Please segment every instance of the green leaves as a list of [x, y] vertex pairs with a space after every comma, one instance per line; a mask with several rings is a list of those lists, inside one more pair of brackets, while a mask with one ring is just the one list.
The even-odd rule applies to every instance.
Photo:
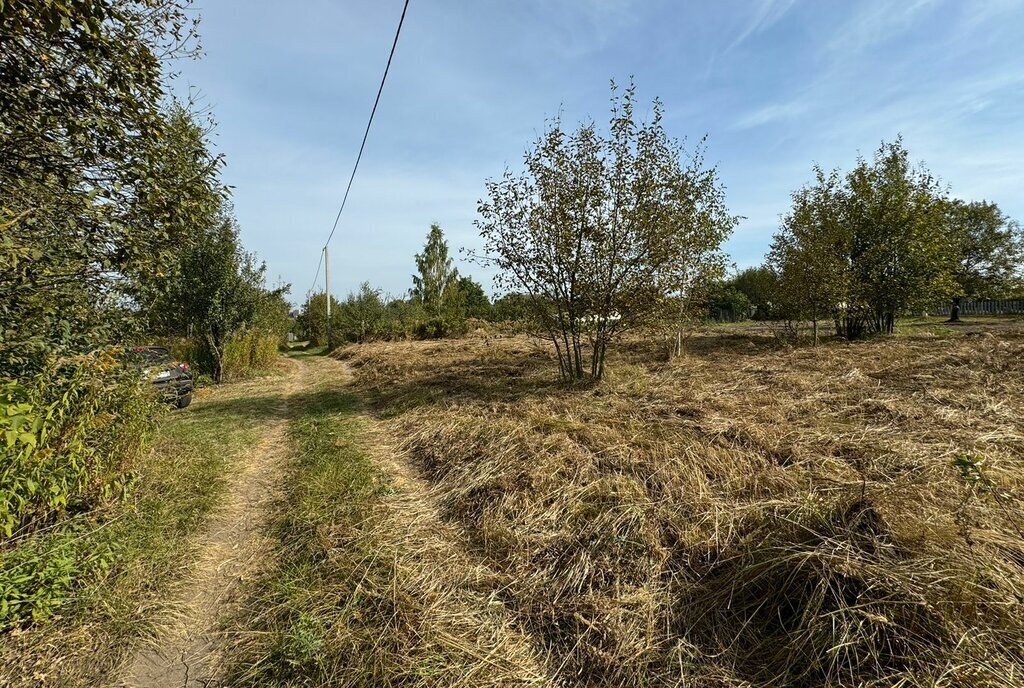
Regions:
[[70, 504], [85, 506], [100, 498], [109, 484], [122, 480], [123, 466], [133, 458], [146, 434], [143, 429], [151, 405], [141, 396], [136, 373], [121, 367], [110, 353], [101, 353], [59, 365], [52, 364], [39, 374], [21, 382], [0, 382], [0, 533], [9, 538], [19, 529], [30, 529], [57, 519]]
[[215, 177], [218, 161], [199, 145], [206, 134], [201, 126], [188, 127], [192, 116], [164, 115], [163, 60], [183, 53], [171, 35], [188, 42], [187, 0], [153, 3], [143, 0], [91, 0], [87, 2], [55, 2], [51, 0], [6, 0], [1, 9], [5, 48], [0, 53], [0, 225], [0, 293], [0, 374], [21, 375], [37, 371], [48, 356], [87, 351], [124, 335], [134, 327], [137, 315], [128, 308], [147, 287], [155, 264], [166, 264], [169, 247], [182, 244], [211, 198], [222, 193]]
[[839, 332], [851, 338], [870, 332], [891, 333], [896, 317], [931, 305], [952, 293], [956, 243], [946, 220], [946, 192], [924, 166], [913, 166], [901, 140], [881, 145], [871, 160], [859, 159], [854, 169], [847, 174], [815, 168], [815, 182], [793, 193], [793, 206], [775, 237], [769, 261], [781, 280], [782, 292], [790, 317], [812, 319], [835, 318]]
[[458, 297], [458, 272], [452, 265], [453, 261], [449, 256], [449, 249], [440, 226], [436, 223], [431, 225], [423, 252], [414, 256], [419, 274], [412, 277], [414, 286], [410, 293], [413, 299], [422, 306], [430, 316], [443, 319], [446, 315], [451, 316], [452, 307], [458, 308], [459, 304], [453, 303]]
[[955, 273], [957, 295], [977, 299], [1004, 298], [1024, 283], [1024, 231], [1019, 224], [1006, 216], [995, 203], [981, 201], [968, 203], [953, 198], [947, 205], [946, 212], [952, 236], [951, 241], [958, 257]]
[[957, 455], [952, 464], [959, 471], [962, 478], [969, 483], [980, 484], [988, 482], [982, 473], [983, 459], [977, 456], [962, 453]]
[[282, 298], [288, 287], [268, 291], [264, 283], [265, 266], [256, 262], [254, 256], [244, 251], [238, 240], [238, 227], [225, 206], [218, 215], [216, 223], [199, 231], [192, 244], [180, 252], [178, 264], [166, 280], [156, 308], [163, 318], [160, 330], [185, 336], [190, 331], [202, 348], [201, 360], [217, 382], [221, 380], [223, 372], [224, 347], [233, 336], [254, 328], [282, 339], [290, 323], [287, 318], [288, 303]]
[[[487, 199], [480, 202], [478, 226], [487, 254], [477, 259], [499, 269], [498, 288], [525, 294], [534, 317], [557, 348], [563, 377], [574, 380], [602, 375], [606, 345], [628, 328], [646, 325], [664, 318], [669, 308], [691, 295], [696, 283], [723, 272], [725, 259], [719, 248], [737, 222], [725, 208], [724, 191], [714, 167], [704, 165], [702, 142], [692, 151], [686, 151], [663, 130], [661, 102], [653, 102], [650, 122], [636, 122], [634, 115], [635, 88], [632, 84], [620, 93], [613, 84], [610, 119], [605, 133], [593, 123], [585, 123], [570, 133], [555, 119], [524, 156], [524, 169], [519, 175], [507, 170], [500, 179], [487, 181]], [[590, 344], [590, 359], [585, 367], [583, 345]]]

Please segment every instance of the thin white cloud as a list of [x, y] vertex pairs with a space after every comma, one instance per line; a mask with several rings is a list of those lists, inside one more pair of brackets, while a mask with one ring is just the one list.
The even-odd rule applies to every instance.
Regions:
[[726, 50], [727, 53], [737, 47], [752, 36], [768, 29], [782, 18], [795, 4], [797, 0], [760, 0], [755, 12], [740, 33], [733, 41]]
[[[1024, 53], [1024, 0], [858, 0], [854, 3], [739, 0], [699, 3], [640, 0], [535, 0], [467, 5], [463, 0], [435, 0], [412, 7], [368, 148], [332, 249], [332, 282], [340, 295], [366, 279], [394, 294], [403, 291], [430, 220], [440, 221], [453, 247], [479, 245], [473, 222], [484, 179], [501, 173], [505, 161], [518, 168], [523, 150], [545, 118], [564, 105], [567, 124], [607, 113], [607, 77], [635, 74], [642, 92], [664, 97], [670, 134], [682, 137], [710, 133], [709, 159], [719, 164], [731, 211], [746, 217], [726, 247], [741, 266], [758, 262], [790, 201], [789, 193], [810, 179], [812, 163], [850, 168], [858, 150], [870, 155], [880, 142], [902, 132], [914, 160], [924, 160], [960, 197], [992, 199], [1023, 220], [1024, 156]], [[188, 81], [203, 88], [221, 121], [218, 149], [229, 156], [224, 178], [237, 187], [235, 199], [246, 242], [303, 295], [343, 193], [401, 2], [353, 4], [319, 0], [270, 24], [252, 18], [274, 15], [271, 0], [254, 0], [261, 11], [238, 14], [234, 5], [202, 0], [209, 59], [183, 68]], [[487, 272], [468, 265], [462, 269], [486, 280]]]
[[935, 9], [942, 0], [914, 0], [910, 2], [894, 3], [889, 0], [876, 0], [855, 4], [857, 11], [839, 28], [826, 48], [832, 53], [847, 56], [861, 52], [886, 41], [907, 30], [926, 13]]
[[802, 97], [788, 102], [771, 104], [756, 109], [742, 115], [733, 123], [731, 128], [737, 130], [744, 130], [778, 122], [791, 120], [808, 113], [809, 105]]

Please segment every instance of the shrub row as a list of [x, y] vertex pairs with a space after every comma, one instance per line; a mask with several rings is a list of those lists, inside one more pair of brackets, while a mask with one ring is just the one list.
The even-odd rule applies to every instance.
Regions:
[[271, 369], [277, 360], [280, 344], [280, 336], [259, 329], [251, 328], [236, 333], [225, 343], [223, 358], [224, 380], [235, 380], [247, 377], [253, 374]]
[[88, 524], [76, 515], [90, 513], [122, 498], [132, 481], [134, 463], [144, 445], [153, 403], [142, 391], [137, 371], [124, 365], [114, 350], [52, 362], [33, 377], [0, 382], [0, 629], [30, 618], [45, 616], [74, 582], [81, 567], [105, 567], [111, 554], [100, 547], [88, 553], [84, 563], [70, 546]]
[[143, 395], [137, 372], [123, 364], [114, 352], [107, 351], [55, 362], [31, 378], [0, 382], [0, 446], [3, 458], [0, 474], [0, 533], [5, 539], [58, 520], [63, 513], [85, 511], [125, 489], [126, 470], [141, 448], [152, 403]]
[[[244, 379], [258, 373], [271, 369], [274, 365], [281, 347], [281, 337], [264, 329], [258, 328], [245, 328], [231, 335], [224, 345], [222, 362], [224, 381]], [[195, 337], [158, 337], [154, 342], [168, 348], [174, 358], [189, 363], [196, 375], [207, 375], [212, 371], [213, 361], [206, 346]]]

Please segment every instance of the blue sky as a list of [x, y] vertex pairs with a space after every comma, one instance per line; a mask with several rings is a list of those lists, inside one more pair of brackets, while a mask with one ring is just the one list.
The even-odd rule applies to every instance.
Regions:
[[[669, 135], [692, 142], [708, 134], [708, 159], [718, 165], [731, 212], [745, 217], [725, 247], [739, 267], [760, 263], [792, 191], [810, 178], [812, 163], [850, 168], [858, 152], [869, 153], [901, 132], [914, 159], [925, 161], [959, 198], [993, 200], [1024, 222], [1024, 0], [494, 0], [412, 0], [398, 49], [349, 202], [331, 246], [332, 292], [340, 297], [366, 280], [394, 295], [404, 294], [431, 221], [441, 223], [453, 248], [479, 246], [473, 223], [485, 180], [519, 164], [523, 152], [549, 117], [561, 110], [565, 123], [607, 119], [609, 80], [635, 79], [640, 100], [663, 99]], [[196, 90], [218, 120], [215, 148], [226, 156], [225, 180], [234, 187], [234, 203], [245, 245], [267, 262], [269, 279], [292, 283], [292, 300], [300, 301], [310, 286], [320, 250], [338, 210], [401, 11], [402, 0], [308, 0], [284, 4], [274, 0], [197, 0], [204, 57], [175, 64], [178, 91]], [[490, 282], [480, 267], [459, 262], [460, 271]]]

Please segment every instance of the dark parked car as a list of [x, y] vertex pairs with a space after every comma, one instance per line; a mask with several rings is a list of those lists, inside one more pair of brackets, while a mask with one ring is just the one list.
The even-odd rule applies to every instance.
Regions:
[[193, 381], [188, 364], [174, 360], [167, 348], [155, 346], [138, 346], [131, 349], [132, 359], [142, 372], [144, 379], [149, 381], [161, 400], [172, 403], [179, 408], [186, 408], [192, 401]]

